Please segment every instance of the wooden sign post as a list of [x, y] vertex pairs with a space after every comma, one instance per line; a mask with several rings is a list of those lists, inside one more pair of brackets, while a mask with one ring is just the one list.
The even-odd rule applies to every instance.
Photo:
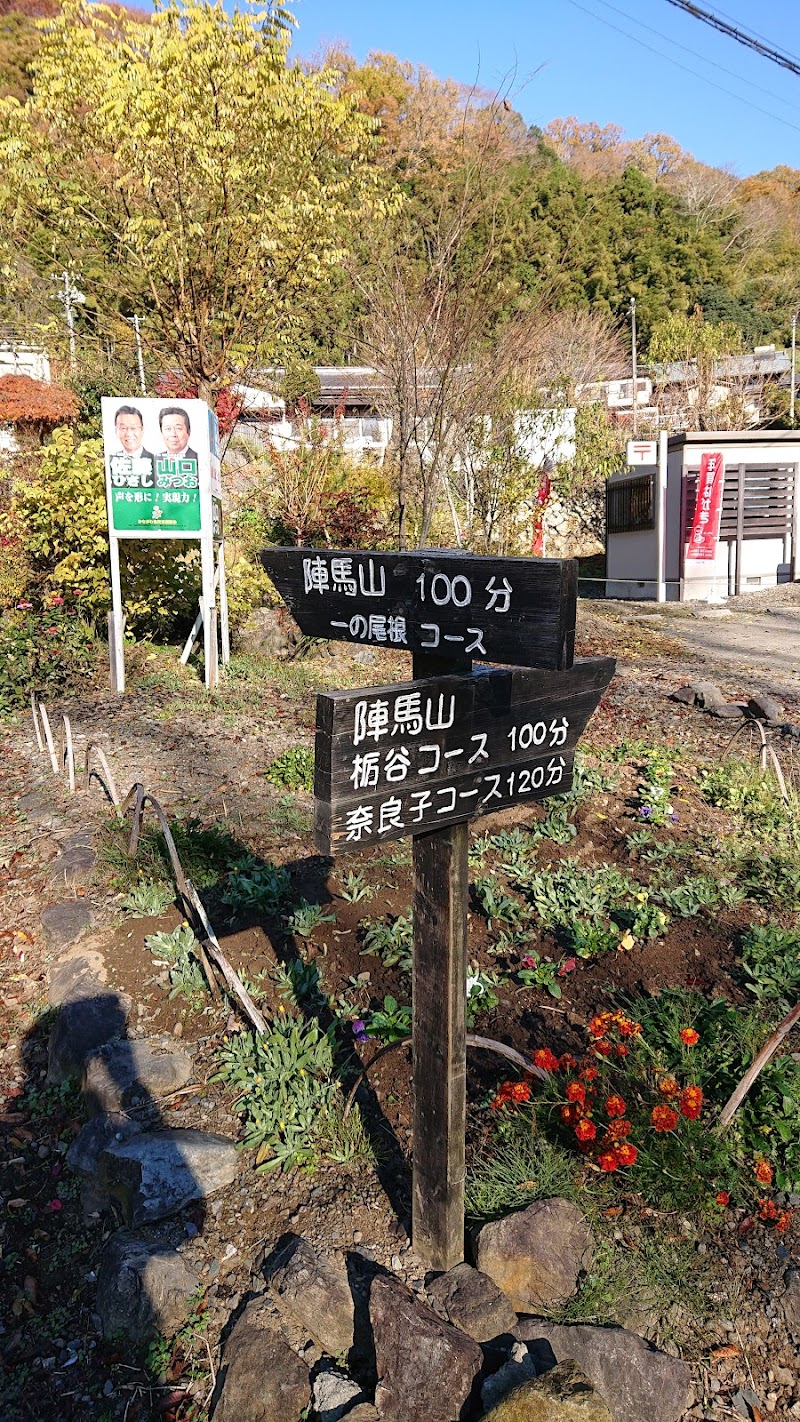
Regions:
[[[411, 834], [413, 838], [413, 1244], [429, 1269], [446, 1270], [463, 1259], [466, 1087], [466, 1000], [469, 819], [523, 802], [541, 800], [570, 789], [575, 745], [615, 670], [613, 658], [573, 661], [578, 566], [571, 560], [492, 559], [454, 553], [382, 554], [270, 548], [260, 556], [304, 633], [412, 651], [412, 682], [318, 696], [315, 768], [315, 843], [325, 855], [348, 852]], [[472, 668], [472, 659], [523, 663], [509, 668]]]

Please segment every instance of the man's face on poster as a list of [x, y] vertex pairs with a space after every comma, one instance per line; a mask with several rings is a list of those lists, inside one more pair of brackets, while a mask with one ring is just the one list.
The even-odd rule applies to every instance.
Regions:
[[161, 426], [161, 430], [166, 450], [171, 455], [177, 455], [187, 445], [189, 438], [189, 430], [183, 417], [175, 414], [164, 416]]
[[123, 450], [130, 455], [136, 454], [142, 444], [143, 430], [143, 421], [135, 414], [121, 413], [116, 416], [115, 423], [115, 429], [117, 437]]

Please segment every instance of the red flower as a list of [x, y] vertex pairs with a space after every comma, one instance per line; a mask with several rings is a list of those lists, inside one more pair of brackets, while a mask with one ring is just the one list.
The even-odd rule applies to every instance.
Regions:
[[569, 1126], [575, 1124], [580, 1118], [580, 1111], [576, 1104], [570, 1103], [571, 1104], [561, 1106], [560, 1111], [561, 1119], [564, 1124]]
[[680, 1038], [683, 1044], [688, 1047], [694, 1046], [699, 1040], [699, 1033], [693, 1028], [682, 1028], [679, 1033]]
[[701, 1113], [703, 1104], [703, 1093], [700, 1087], [696, 1085], [689, 1085], [681, 1092], [678, 1104], [680, 1112], [686, 1119], [693, 1120], [698, 1119]]
[[629, 1053], [629, 1048], [623, 1043], [616, 1043], [614, 1049], [615, 1055], [619, 1058], [625, 1058]]
[[776, 1221], [776, 1229], [782, 1233], [788, 1229], [791, 1223], [793, 1215], [792, 1210], [783, 1210]]
[[542, 1049], [537, 1049], [533, 1054], [533, 1061], [536, 1066], [547, 1071], [557, 1071], [559, 1068], [559, 1061], [549, 1047]]
[[573, 956], [564, 960], [558, 972], [559, 977], [563, 976], [575, 970], [577, 966], [577, 961]]
[[680, 1088], [678, 1083], [674, 1076], [665, 1076], [658, 1082], [658, 1089], [659, 1093], [668, 1099], [672, 1099], [679, 1094]]
[[559, 1068], [563, 1071], [574, 1070], [577, 1065], [576, 1059], [570, 1053], [563, 1053], [559, 1059]]
[[596, 1014], [590, 1021], [588, 1025], [588, 1032], [591, 1037], [598, 1038], [605, 1036], [613, 1019], [613, 1014], [609, 1012], [605, 1012], [600, 1014]]
[[50, 600], [52, 606], [58, 606], [63, 605], [65, 599], [61, 596], [53, 594]]
[[599, 1070], [596, 1066], [590, 1065], [586, 1065], [581, 1068], [579, 1075], [582, 1080], [586, 1082], [590, 1082], [596, 1079], [599, 1075]]
[[771, 1184], [773, 1179], [773, 1170], [769, 1162], [765, 1158], [761, 1157], [756, 1160], [754, 1167], [754, 1173], [759, 1183], [766, 1184]]
[[511, 1100], [517, 1103], [524, 1103], [530, 1100], [531, 1094], [531, 1090], [530, 1085], [526, 1082], [519, 1082], [514, 1084], [510, 1094]]
[[606, 1114], [610, 1117], [623, 1117], [626, 1111], [626, 1104], [623, 1098], [617, 1094], [613, 1094], [607, 1098], [605, 1105]]
[[612, 1051], [612, 1045], [610, 1042], [603, 1040], [595, 1041], [594, 1048], [596, 1053], [605, 1057], [609, 1056]]
[[52, 626], [47, 629], [47, 634], [55, 634], [59, 631], [57, 626]]
[[568, 1101], [584, 1104], [586, 1096], [586, 1090], [584, 1085], [578, 1081], [572, 1081], [566, 1086], [565, 1095]]
[[679, 1119], [677, 1112], [667, 1105], [659, 1105], [654, 1107], [651, 1116], [651, 1123], [656, 1131], [661, 1134], [675, 1129]]
[[616, 1143], [629, 1135], [632, 1129], [631, 1121], [623, 1120], [613, 1120], [609, 1125], [605, 1134], [604, 1140], [611, 1144]]
[[720, 1190], [715, 1197], [715, 1203], [724, 1208], [730, 1203], [730, 1196], [728, 1192], [724, 1190]]
[[578, 1121], [575, 1127], [575, 1135], [580, 1142], [588, 1142], [592, 1140], [596, 1137], [596, 1126], [589, 1120], [584, 1118]]
[[777, 1206], [774, 1201], [765, 1198], [759, 1201], [759, 1217], [764, 1222], [777, 1220], [779, 1216], [779, 1211]]
[[610, 1149], [602, 1152], [597, 1158], [597, 1163], [601, 1171], [608, 1173], [615, 1171], [619, 1167], [620, 1161], [619, 1153], [617, 1149]]
[[617, 1154], [620, 1164], [624, 1167], [632, 1166], [635, 1162], [638, 1156], [638, 1152], [637, 1148], [628, 1142], [622, 1142], [617, 1148]]

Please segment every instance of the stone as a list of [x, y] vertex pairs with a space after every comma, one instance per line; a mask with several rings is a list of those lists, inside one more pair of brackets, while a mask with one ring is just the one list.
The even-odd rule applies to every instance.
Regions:
[[744, 717], [746, 713], [745, 708], [741, 705], [737, 703], [723, 703], [721, 704], [716, 704], [708, 708], [713, 716], [722, 719], [740, 719]]
[[790, 1267], [784, 1276], [785, 1290], [782, 1300], [783, 1312], [788, 1329], [795, 1337], [800, 1336], [800, 1269]]
[[494, 1373], [487, 1377], [482, 1387], [481, 1396], [482, 1405], [487, 1410], [497, 1405], [499, 1401], [524, 1383], [536, 1377], [536, 1369], [527, 1346], [517, 1341], [513, 1346], [509, 1357], [505, 1364]]
[[476, 1379], [482, 1364], [482, 1351], [476, 1342], [438, 1317], [432, 1309], [420, 1301], [397, 1279], [388, 1275], [379, 1275], [373, 1280], [370, 1297], [370, 1318], [373, 1332], [378, 1380], [375, 1396], [375, 1405], [382, 1422], [458, 1422], [475, 1393]]
[[537, 1379], [526, 1382], [498, 1404], [486, 1417], [485, 1422], [617, 1422], [602, 1396], [597, 1392], [588, 1378], [573, 1360], [566, 1360]]
[[237, 650], [245, 654], [254, 654], [281, 658], [289, 655], [302, 639], [302, 634], [292, 615], [285, 607], [273, 608], [260, 607], [252, 610], [236, 635]]
[[724, 696], [716, 684], [705, 681], [688, 684], [695, 695], [695, 703], [708, 710], [724, 703]]
[[615, 1422], [677, 1422], [684, 1411], [691, 1384], [690, 1370], [684, 1362], [660, 1351], [639, 1336], [623, 1328], [586, 1325], [558, 1325], [531, 1319], [518, 1325], [518, 1336], [528, 1343], [538, 1373], [568, 1359], [575, 1360], [607, 1403]]
[[111, 1144], [121, 1142], [142, 1131], [141, 1124], [122, 1113], [112, 1113], [94, 1117], [83, 1126], [71, 1145], [66, 1157], [67, 1165], [79, 1176], [81, 1183], [81, 1203], [84, 1221], [89, 1222], [97, 1215], [106, 1212], [110, 1207], [109, 1197], [98, 1185], [96, 1173], [100, 1154]]
[[316, 1252], [306, 1240], [292, 1236], [282, 1253], [276, 1258], [270, 1270], [268, 1284], [276, 1304], [294, 1323], [302, 1326], [324, 1351], [334, 1356], [351, 1350], [354, 1339], [354, 1303], [345, 1262], [341, 1256], [327, 1256]]
[[777, 723], [783, 722], [783, 709], [776, 699], [766, 694], [756, 694], [748, 698], [747, 707], [750, 714], [755, 718]]
[[98, 1271], [96, 1307], [105, 1338], [123, 1340], [138, 1345], [159, 1334], [170, 1336], [180, 1328], [189, 1316], [190, 1301], [201, 1284], [198, 1275], [174, 1248], [162, 1241], [148, 1242], [122, 1229], [112, 1235], [102, 1255]]
[[696, 701], [696, 692], [693, 684], [686, 684], [670, 694], [670, 699], [682, 704], [695, 705]]
[[590, 1268], [595, 1253], [591, 1231], [577, 1206], [559, 1197], [540, 1201], [483, 1227], [478, 1235], [476, 1245], [476, 1261], [478, 1268], [492, 1279], [507, 1296], [517, 1313], [530, 1314], [542, 1309], [560, 1308], [576, 1292], [579, 1275]]
[[80, 997], [91, 997], [103, 990], [107, 981], [107, 975], [104, 958], [98, 951], [85, 949], [75, 949], [52, 964], [49, 974], [48, 1001], [51, 1006], [59, 1006], [64, 1002]]
[[194, 1129], [162, 1129], [110, 1145], [100, 1154], [97, 1173], [98, 1185], [120, 1206], [126, 1223], [133, 1226], [153, 1222], [173, 1215], [195, 1200], [209, 1196], [215, 1191], [232, 1183], [237, 1174], [239, 1158], [235, 1143], [223, 1136]]
[[373, 1405], [369, 1403], [359, 1403], [355, 1407], [345, 1414], [346, 1422], [380, 1422], [379, 1415], [377, 1411]]
[[117, 1112], [128, 1106], [144, 1104], [150, 1100], [165, 1096], [185, 1085], [191, 1076], [192, 1064], [187, 1053], [177, 1047], [171, 1038], [133, 1040], [122, 1038], [110, 1041], [90, 1056], [85, 1065], [82, 1088], [90, 1114]]
[[517, 1321], [516, 1314], [507, 1297], [489, 1276], [465, 1263], [461, 1263], [434, 1280], [428, 1288], [428, 1293], [437, 1311], [442, 1311], [449, 1321], [478, 1342], [488, 1342], [502, 1334], [511, 1332]]
[[317, 1373], [313, 1387], [313, 1400], [315, 1409], [319, 1416], [319, 1422], [339, 1422], [345, 1415], [349, 1416], [356, 1399], [361, 1400], [363, 1396], [362, 1389], [351, 1377], [334, 1369]]
[[50, 1084], [59, 1084], [73, 1077], [81, 1075], [87, 1058], [111, 1040], [125, 1035], [127, 1015], [132, 1004], [127, 996], [98, 985], [94, 993], [83, 992], [83, 988], [88, 987], [88, 979], [81, 980], [81, 994], [61, 1003], [49, 1038], [47, 1079]]
[[311, 1392], [307, 1368], [287, 1342], [280, 1329], [279, 1321], [264, 1304], [263, 1299], [257, 1298], [248, 1303], [232, 1330], [223, 1350], [216, 1400], [212, 1413], [213, 1422], [295, 1422], [309, 1403]]
[[72, 900], [50, 905], [42, 909], [40, 919], [47, 946], [52, 949], [60, 949], [76, 941], [91, 925], [93, 918], [91, 905], [85, 900]]
[[48, 878], [51, 883], [63, 883], [68, 885], [85, 882], [95, 866], [96, 856], [92, 848], [85, 843], [73, 845], [52, 862], [48, 872]]

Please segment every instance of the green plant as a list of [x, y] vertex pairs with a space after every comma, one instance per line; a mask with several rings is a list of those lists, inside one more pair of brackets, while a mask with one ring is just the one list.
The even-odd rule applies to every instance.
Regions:
[[676, 818], [671, 799], [674, 776], [672, 761], [664, 752], [658, 749], [650, 749], [642, 756], [644, 776], [638, 787], [640, 801], [639, 816], [652, 825], [665, 825]]
[[153, 954], [156, 964], [167, 967], [171, 989], [169, 997], [183, 996], [194, 1011], [203, 1007], [207, 992], [207, 983], [197, 956], [198, 942], [188, 923], [184, 922], [170, 933], [162, 931], [145, 937], [145, 947]]
[[758, 1001], [775, 1000], [783, 1004], [787, 1011], [800, 992], [800, 932], [782, 929], [772, 924], [752, 926], [742, 937], [742, 965], [748, 990], [752, 992]]
[[310, 937], [316, 928], [322, 924], [336, 922], [334, 913], [325, 913], [321, 905], [302, 900], [300, 904], [286, 919], [287, 926], [291, 932], [302, 937]]
[[507, 893], [498, 877], [493, 874], [474, 880], [472, 887], [474, 898], [485, 915], [490, 931], [494, 921], [513, 927], [517, 926], [528, 917], [525, 905]]
[[673, 889], [662, 889], [658, 895], [666, 908], [684, 918], [696, 916], [703, 908], [710, 909], [717, 907], [721, 901], [720, 885], [717, 881], [707, 876], [701, 876], [689, 877]]
[[322, 984], [322, 974], [316, 961], [306, 962], [301, 958], [295, 958], [284, 967], [279, 966], [274, 969], [273, 974], [280, 996], [294, 1005], [308, 1010], [317, 1011], [325, 1005], [326, 999]]
[[468, 1027], [474, 1026], [477, 1017], [496, 1008], [500, 1001], [496, 989], [501, 981], [499, 974], [483, 970], [473, 963], [468, 970], [466, 981], [466, 1018]]
[[159, 916], [171, 905], [175, 902], [175, 890], [171, 884], [143, 880], [123, 898], [121, 906], [124, 911], [139, 916]]
[[342, 877], [341, 897], [346, 901], [352, 903], [357, 903], [368, 900], [374, 896], [374, 890], [367, 883], [362, 872], [349, 870]]
[[45, 701], [61, 695], [74, 685], [86, 681], [92, 674], [96, 653], [96, 646], [91, 627], [79, 616], [75, 605], [67, 606], [62, 598], [48, 596], [34, 608], [29, 601], [20, 601], [13, 610], [0, 614], [0, 716], [28, 705], [32, 692]]
[[286, 870], [269, 862], [261, 863], [249, 861], [231, 871], [222, 894], [222, 901], [236, 913], [255, 912], [274, 917], [280, 913], [291, 891], [291, 880]]
[[312, 815], [305, 805], [298, 803], [292, 794], [285, 794], [272, 801], [268, 809], [267, 816], [270, 827], [275, 834], [288, 834], [301, 835], [309, 832], [312, 824]]
[[532, 1130], [529, 1115], [521, 1113], [514, 1123], [515, 1128], [502, 1135], [500, 1142], [480, 1156], [468, 1171], [465, 1192], [465, 1213], [470, 1220], [481, 1221], [493, 1219], [540, 1199], [553, 1197], [578, 1198], [576, 1161], [561, 1147]]
[[265, 773], [266, 779], [275, 786], [293, 791], [302, 790], [312, 792], [314, 785], [314, 751], [307, 747], [297, 745], [286, 750], [273, 760]]
[[562, 995], [561, 985], [558, 980], [561, 972], [559, 965], [544, 957], [539, 954], [534, 953], [525, 956], [516, 974], [521, 985], [525, 988], [541, 988], [548, 992], [554, 999], [560, 999]]
[[[112, 881], [117, 887], [135, 889], [142, 879], [162, 881], [172, 878], [173, 870], [168, 849], [160, 829], [148, 822], [143, 826], [135, 859], [131, 858], [128, 850], [129, 829], [115, 818], [107, 821], [98, 845], [98, 861], [112, 870]], [[186, 875], [199, 890], [216, 884], [231, 864], [242, 861], [242, 851], [226, 828], [218, 825], [205, 826], [195, 817], [171, 819], [170, 828], [178, 855]]]
[[402, 972], [411, 972], [412, 967], [413, 931], [412, 914], [400, 915], [392, 920], [364, 920], [362, 925], [363, 931], [363, 944], [361, 955], [378, 955], [387, 967], [398, 966]]
[[365, 1033], [370, 1037], [379, 1039], [387, 1044], [401, 1041], [411, 1035], [411, 1006], [399, 1006], [394, 996], [386, 995], [381, 1008], [376, 1009], [366, 1015], [363, 1020]]
[[738, 821], [741, 827], [753, 835], [779, 837], [787, 835], [794, 824], [795, 832], [798, 820], [798, 811], [795, 795], [788, 806], [782, 799], [774, 779], [766, 777], [756, 764], [730, 757], [718, 766], [702, 771], [700, 779], [702, 797], [710, 804], [729, 811]]
[[324, 1033], [315, 1019], [304, 1023], [290, 1016], [278, 1016], [264, 1035], [246, 1032], [227, 1039], [219, 1054], [221, 1064], [215, 1080], [225, 1081], [237, 1094], [233, 1107], [244, 1117], [244, 1148], [255, 1150], [258, 1170], [299, 1167], [312, 1170], [327, 1151], [336, 1126], [340, 1087], [335, 1067], [333, 1027]]
[[584, 959], [599, 956], [616, 948], [619, 942], [620, 928], [612, 921], [608, 927], [602, 922], [595, 920], [576, 919], [568, 930], [569, 946], [577, 956]]

